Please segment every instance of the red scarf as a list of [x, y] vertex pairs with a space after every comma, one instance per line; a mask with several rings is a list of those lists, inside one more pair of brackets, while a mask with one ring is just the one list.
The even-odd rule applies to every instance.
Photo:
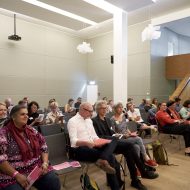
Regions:
[[[7, 128], [13, 136], [18, 145], [21, 152], [22, 158], [22, 160], [26, 162], [27, 161], [37, 157], [40, 155], [40, 147], [39, 140], [36, 136], [33, 130], [28, 127], [27, 125], [23, 126], [23, 128], [22, 130], [16, 127], [13, 121], [11, 121], [7, 124]], [[21, 132], [23, 132], [26, 136], [30, 143], [30, 145], [28, 144], [23, 136], [22, 134], [21, 136]]]

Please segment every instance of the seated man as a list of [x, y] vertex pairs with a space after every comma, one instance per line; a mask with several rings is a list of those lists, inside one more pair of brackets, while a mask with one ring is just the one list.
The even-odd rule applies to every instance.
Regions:
[[[139, 157], [137, 152], [132, 143], [128, 142], [124, 139], [119, 139], [115, 150], [114, 153], [123, 154], [125, 157], [130, 172], [131, 180], [132, 178], [131, 186], [132, 186], [140, 190], [143, 190], [147, 188], [145, 186], [141, 184], [141, 181], [137, 179], [136, 173], [137, 169], [136, 170], [135, 164], [141, 172], [141, 176], [145, 178], [153, 179], [158, 177], [158, 174], [154, 173], [153, 171], [149, 171], [145, 170], [145, 168]], [[116, 138], [111, 136], [115, 133], [110, 129], [111, 127], [111, 121], [110, 119], [105, 117], [106, 111], [106, 102], [101, 100], [96, 103], [96, 108], [97, 116], [91, 120], [93, 120], [93, 122], [94, 128], [98, 136], [104, 138], [114, 139]]]
[[90, 118], [92, 115], [93, 111], [93, 107], [88, 103], [82, 103], [79, 108], [79, 112], [73, 117], [69, 120], [68, 125], [68, 129], [71, 145], [71, 152], [72, 158], [80, 161], [95, 162], [96, 162], [97, 167], [98, 166], [105, 171], [106, 171], [108, 179], [108, 182], [112, 190], [119, 190], [123, 184], [120, 174], [120, 168], [116, 163], [115, 157], [113, 155], [113, 151], [114, 151], [117, 144], [117, 142], [113, 140], [109, 143], [98, 147], [95, 146], [95, 141], [100, 138], [96, 135], [96, 134], [92, 124], [92, 122]]
[[[186, 155], [190, 156], [190, 125], [186, 121], [179, 119], [175, 111], [174, 113], [173, 109], [175, 106], [175, 102], [171, 101], [170, 100], [167, 104], [164, 102], [161, 103], [159, 111], [156, 114], [157, 121], [159, 122], [161, 129], [164, 132], [162, 133], [170, 134], [174, 134], [183, 135], [185, 143], [185, 155]], [[167, 106], [168, 104], [169, 109], [168, 111]]]

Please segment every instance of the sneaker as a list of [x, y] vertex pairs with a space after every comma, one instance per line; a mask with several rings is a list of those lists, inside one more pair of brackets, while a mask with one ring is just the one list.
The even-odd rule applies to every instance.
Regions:
[[145, 165], [152, 167], [158, 167], [158, 164], [153, 160], [147, 160], [149, 161], [145, 161]]
[[115, 174], [116, 172], [114, 168], [110, 166], [110, 165], [107, 160], [98, 159], [96, 162], [96, 166], [97, 166], [106, 172], [106, 173], [111, 174]]
[[159, 175], [157, 175], [159, 174], [152, 171], [146, 171], [144, 172], [146, 173], [142, 174], [142, 178], [153, 179], [158, 178]]
[[141, 174], [138, 168], [137, 167], [136, 174], [137, 178], [141, 178]]
[[136, 179], [138, 180], [132, 180], [131, 182], [131, 186], [139, 190], [149, 190], [146, 188], [147, 187], [143, 185], [140, 180]]

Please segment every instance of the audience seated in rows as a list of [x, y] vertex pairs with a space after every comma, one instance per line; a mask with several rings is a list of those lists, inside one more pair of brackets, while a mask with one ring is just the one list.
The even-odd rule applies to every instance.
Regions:
[[74, 107], [77, 113], [79, 110], [80, 105], [82, 102], [82, 98], [80, 97], [78, 97], [76, 103], [75, 101]]
[[[71, 144], [70, 157], [73, 159], [81, 161], [92, 162], [96, 162], [96, 165], [100, 167], [102, 169], [107, 173], [109, 185], [112, 190], [116, 190], [120, 189], [121, 185], [123, 185], [121, 178], [120, 171], [120, 167], [116, 167], [115, 164], [116, 161], [114, 155], [113, 157], [113, 152], [115, 148], [116, 144], [115, 140], [107, 144], [97, 147], [95, 145], [95, 141], [100, 138], [97, 136], [93, 127], [91, 118], [93, 111], [93, 107], [88, 103], [82, 103], [80, 106], [79, 111], [76, 115], [69, 120], [68, 125], [68, 130]], [[118, 178], [120, 178], [119, 182]]]
[[149, 125], [145, 123], [144, 122], [141, 116], [140, 112], [138, 108], [134, 108], [134, 105], [132, 103], [128, 103], [127, 106], [127, 111], [128, 119], [132, 121], [134, 121], [138, 123], [139, 130], [150, 129], [156, 131], [158, 130], [156, 128], [155, 125]]
[[39, 112], [38, 114], [39, 104], [37, 102], [33, 101], [29, 103], [28, 106], [28, 119], [27, 124], [31, 126], [37, 126], [43, 124], [43, 118], [39, 118]]
[[176, 104], [176, 107], [175, 108], [178, 113], [182, 107], [181, 103], [181, 99], [178, 97], [177, 96], [174, 100]]
[[114, 129], [114, 132], [125, 135], [122, 137], [126, 139], [126, 141], [131, 142], [131, 143], [139, 146], [140, 150], [140, 152], [144, 160], [145, 164], [151, 167], [157, 167], [158, 165], [155, 161], [150, 159], [146, 152], [146, 150], [142, 140], [141, 137], [138, 136], [137, 131], [136, 132], [132, 132], [128, 129], [127, 124], [126, 118], [123, 112], [123, 107], [122, 103], [118, 103], [114, 105], [114, 115], [111, 119], [111, 120], [113, 124], [112, 128]]
[[189, 155], [190, 157], [190, 126], [189, 121], [182, 120], [175, 110], [176, 104], [174, 101], [171, 101], [167, 102], [167, 104], [164, 102], [161, 103], [160, 108], [160, 109], [156, 114], [157, 121], [159, 122], [162, 132], [168, 134], [172, 134], [183, 135], [185, 143], [185, 155]]
[[180, 109], [179, 114], [181, 115], [182, 119], [190, 120], [190, 100], [186, 100], [183, 104], [183, 107]]
[[4, 102], [6, 105], [8, 114], [7, 112], [8, 116], [11, 110], [14, 105], [12, 102], [12, 100], [9, 96], [9, 98], [6, 98]]
[[58, 104], [57, 102], [53, 102], [51, 103], [50, 104], [50, 110], [51, 110], [47, 115], [45, 119], [45, 123], [47, 124], [51, 124], [56, 123], [56, 124], [61, 123], [63, 124], [63, 117], [64, 117], [61, 111], [59, 111]]
[[48, 149], [44, 138], [35, 130], [31, 127], [27, 125], [28, 115], [27, 117], [28, 112], [26, 107], [22, 105], [17, 105], [12, 108], [10, 115], [10, 120], [6, 122], [5, 126], [0, 129], [0, 148], [1, 152], [0, 161], [0, 189], [7, 190], [22, 190], [27, 188], [29, 184], [27, 177], [36, 166], [39, 166], [41, 169], [41, 175], [33, 185], [39, 190], [45, 189], [46, 190], [60, 190], [61, 188], [60, 182], [58, 178], [53, 171], [53, 168], [49, 165], [48, 156]]
[[76, 110], [75, 109], [73, 106], [74, 100], [73, 99], [69, 99], [67, 104], [65, 105], [64, 109], [66, 113], [70, 113]]
[[126, 160], [129, 170], [132, 181], [131, 182], [131, 186], [135, 187], [137, 189], [148, 189], [143, 185], [142, 185], [141, 181], [137, 179], [137, 168], [140, 170], [141, 176], [145, 178], [153, 179], [158, 177], [158, 174], [153, 172], [154, 171], [148, 171], [145, 169], [145, 165], [142, 163], [138, 153], [139, 148], [138, 146], [136, 150], [136, 146], [132, 143], [128, 141], [125, 140], [127, 139], [118, 139], [112, 135], [116, 133], [112, 130], [112, 123], [110, 119], [110, 118], [105, 117], [106, 115], [107, 104], [105, 101], [101, 100], [97, 102], [96, 103], [96, 108], [97, 116], [93, 118], [92, 117], [93, 125], [97, 135], [101, 138], [105, 138], [113, 140], [117, 142], [117, 144], [115, 148], [114, 153], [119, 154], [123, 154]]

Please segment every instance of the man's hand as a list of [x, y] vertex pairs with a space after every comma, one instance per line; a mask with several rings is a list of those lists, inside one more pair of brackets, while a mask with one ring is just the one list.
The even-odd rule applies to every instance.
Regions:
[[90, 148], [93, 148], [95, 145], [95, 143], [93, 142], [87, 142], [87, 146]]

